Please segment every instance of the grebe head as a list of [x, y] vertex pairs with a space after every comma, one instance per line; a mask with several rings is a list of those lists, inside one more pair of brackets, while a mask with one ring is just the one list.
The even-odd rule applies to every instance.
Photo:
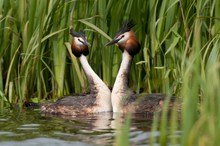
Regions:
[[133, 21], [124, 21], [119, 31], [115, 36], [113, 40], [106, 44], [107, 46], [112, 45], [116, 43], [117, 43], [120, 49], [120, 50], [124, 51], [124, 50], [128, 52], [129, 54], [133, 56], [137, 54], [140, 50], [140, 45], [136, 37], [134, 31], [133, 33], [132, 29], [135, 25]]
[[90, 45], [87, 41], [85, 37], [85, 35], [83, 31], [77, 32], [76, 32], [72, 29], [71, 28], [70, 33], [73, 37], [73, 38], [71, 46], [72, 52], [76, 57], [80, 57], [82, 54], [86, 56], [87, 55], [89, 54], [89, 50], [88, 48]]

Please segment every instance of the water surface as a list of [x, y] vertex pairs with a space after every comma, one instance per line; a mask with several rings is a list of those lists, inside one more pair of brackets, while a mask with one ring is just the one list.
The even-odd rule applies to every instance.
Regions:
[[[115, 140], [116, 133], [116, 129], [119, 129], [118, 122], [123, 123], [125, 118], [121, 117], [118, 121], [115, 117], [112, 113], [105, 113], [92, 115], [72, 117], [70, 116], [64, 116], [46, 115], [42, 114], [39, 110], [27, 109], [15, 109], [13, 110], [7, 110], [1, 111], [0, 116], [0, 146], [17, 146], [21, 145], [24, 146], [51, 145], [60, 145], [64, 146], [73, 145], [85, 146], [98, 145], [113, 145]], [[150, 129], [152, 122], [152, 115], [143, 114], [133, 117], [132, 116], [130, 132], [129, 135], [131, 145], [146, 145], [149, 141]], [[154, 136], [157, 137], [159, 136], [159, 132], [153, 132]]]

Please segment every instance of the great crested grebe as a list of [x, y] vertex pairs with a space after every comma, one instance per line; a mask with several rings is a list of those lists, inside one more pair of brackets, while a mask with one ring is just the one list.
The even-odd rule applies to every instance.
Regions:
[[[129, 74], [132, 61], [133, 57], [140, 51], [140, 45], [132, 29], [135, 25], [133, 21], [128, 21], [123, 23], [119, 31], [115, 36], [113, 40], [106, 44], [107, 46], [110, 45], [117, 43], [119, 47], [119, 48], [122, 52], [122, 61], [112, 90], [111, 101], [112, 101], [113, 111], [114, 112], [127, 113], [125, 112], [137, 113], [152, 112], [156, 111], [162, 107], [165, 96], [162, 94], [158, 93], [141, 95], [135, 94], [130, 90], [128, 86], [129, 80]], [[172, 97], [172, 100], [174, 100], [174, 97]], [[140, 98], [136, 98], [139, 97], [140, 95]]]
[[89, 49], [88, 48], [89, 44], [86, 40], [85, 35], [83, 32], [75, 32], [71, 28], [70, 33], [73, 37], [72, 43], [71, 46], [72, 52], [79, 60], [85, 73], [90, 85], [90, 94], [82, 96], [67, 96], [57, 100], [55, 103], [51, 104], [43, 105], [40, 110], [44, 113], [58, 114], [65, 115], [78, 115], [95, 113], [112, 111], [111, 98], [111, 92], [104, 82], [103, 82], [93, 70], [90, 66], [88, 62], [86, 57], [89, 53]]

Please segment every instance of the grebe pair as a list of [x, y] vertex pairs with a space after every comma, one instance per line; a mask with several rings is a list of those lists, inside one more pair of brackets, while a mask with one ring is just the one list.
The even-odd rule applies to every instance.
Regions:
[[[150, 94], [142, 96], [134, 93], [130, 90], [128, 86], [129, 78], [129, 72], [133, 57], [140, 51], [140, 45], [132, 29], [134, 27], [134, 23], [130, 21], [123, 23], [123, 24], [113, 40], [105, 45], [112, 45], [116, 43], [118, 44], [119, 48], [122, 52], [122, 60], [119, 71], [116, 78], [113, 88], [112, 94], [109, 89], [101, 79], [97, 75], [92, 69], [88, 63], [86, 56], [89, 52], [88, 48], [89, 44], [86, 40], [84, 33], [71, 31], [70, 33], [73, 37], [72, 45], [71, 46], [73, 54], [78, 57], [84, 71], [90, 84], [90, 94], [83, 96], [69, 96], [62, 98], [58, 100], [53, 104], [45, 105], [41, 108], [42, 112], [56, 114], [69, 115], [86, 114], [102, 112], [114, 112], [125, 113], [129, 112], [134, 113], [138, 113], [155, 112], [159, 107], [160, 109], [165, 98], [164, 94]], [[141, 99], [137, 99], [138, 96]]]

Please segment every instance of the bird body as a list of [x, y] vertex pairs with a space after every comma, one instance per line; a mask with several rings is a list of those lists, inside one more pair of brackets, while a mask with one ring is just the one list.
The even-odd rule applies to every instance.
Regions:
[[79, 61], [81, 64], [90, 85], [90, 94], [85, 95], [73, 96], [66, 96], [62, 98], [57, 100], [55, 103], [44, 105], [40, 108], [43, 113], [57, 114], [66, 115], [72, 115], [72, 116], [81, 114], [89, 114], [103, 112], [108, 112], [112, 111], [111, 100], [111, 92], [104, 82], [103, 82], [93, 70], [89, 64], [86, 57], [89, 53], [88, 47], [89, 45], [87, 41], [86, 40], [84, 33], [71, 30], [71, 32], [70, 32], [73, 37], [72, 44], [71, 43], [72, 52], [77, 58], [78, 56]]
[[[134, 94], [128, 86], [129, 82], [129, 74], [133, 58], [137, 53], [139, 53], [141, 47], [134, 32], [131, 30], [134, 25], [133, 21], [128, 21], [123, 23], [119, 31], [116, 35], [113, 40], [106, 44], [107, 45], [111, 45], [117, 43], [119, 48], [122, 52], [122, 60], [115, 82], [112, 91], [111, 101], [112, 101], [113, 112], [125, 113], [129, 112], [134, 113], [154, 112], [161, 109], [161, 108], [165, 99], [165, 95], [161, 94], [143, 94], [145, 95]], [[174, 98], [172, 96], [172, 102]]]

